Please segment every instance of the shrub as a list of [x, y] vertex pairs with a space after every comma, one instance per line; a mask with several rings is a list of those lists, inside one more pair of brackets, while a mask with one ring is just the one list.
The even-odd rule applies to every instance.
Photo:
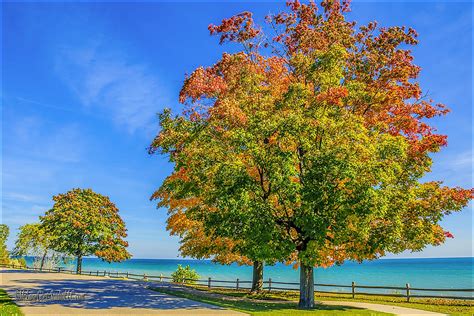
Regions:
[[184, 268], [180, 265], [178, 265], [178, 267], [176, 271], [171, 274], [173, 282], [179, 283], [194, 284], [198, 280], [200, 276], [199, 275], [193, 268], [192, 271], [189, 265], [188, 265]]
[[22, 257], [18, 258], [10, 259], [10, 260], [9, 264], [17, 267], [26, 268], [26, 262], [25, 258]]

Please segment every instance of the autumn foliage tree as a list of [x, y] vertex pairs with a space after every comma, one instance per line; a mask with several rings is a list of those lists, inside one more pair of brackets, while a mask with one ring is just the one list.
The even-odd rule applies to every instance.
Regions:
[[[253, 265], [253, 276], [251, 292], [260, 292], [263, 288], [263, 274], [264, 258], [270, 258], [269, 253], [275, 251], [274, 247], [266, 247], [262, 244], [262, 239], [256, 238], [249, 239], [245, 241], [241, 239], [235, 239], [235, 234], [226, 234], [234, 236], [233, 238], [216, 234], [214, 230], [206, 229], [201, 221], [192, 214], [193, 207], [197, 206], [205, 207], [200, 199], [196, 198], [199, 193], [181, 187], [183, 178], [188, 183], [185, 175], [181, 172], [177, 172], [167, 178], [162, 185], [151, 197], [152, 200], [160, 200], [157, 206], [163, 206], [168, 208], [167, 228], [171, 235], [175, 235], [180, 237], [180, 251], [183, 256], [188, 256], [199, 259], [210, 258], [215, 262], [226, 264], [236, 263], [240, 265]], [[267, 242], [271, 245], [272, 237], [267, 235]], [[248, 230], [250, 234], [255, 234], [255, 227]], [[155, 149], [153, 147], [149, 150], [153, 153]], [[266, 231], [265, 227], [261, 227], [262, 231]], [[166, 124], [167, 120], [163, 120], [163, 124]], [[223, 227], [230, 227], [223, 223]], [[260, 222], [265, 225], [264, 220]]]
[[[427, 245], [438, 245], [451, 235], [440, 227], [440, 220], [450, 212], [461, 210], [474, 195], [471, 189], [445, 187], [441, 182], [422, 182], [423, 176], [431, 170], [431, 155], [447, 144], [446, 136], [438, 134], [428, 119], [448, 114], [447, 108], [425, 97], [418, 82], [420, 68], [415, 63], [409, 47], [417, 44], [417, 32], [407, 27], [378, 27], [376, 21], [359, 27], [344, 18], [349, 9], [349, 1], [326, 0], [321, 2], [322, 13], [315, 3], [288, 2], [288, 11], [266, 17], [267, 27], [257, 27], [248, 11], [209, 26], [210, 33], [220, 37], [220, 43], [240, 44], [243, 50], [232, 54], [225, 53], [214, 66], [197, 68], [185, 81], [179, 99], [185, 106], [182, 115], [174, 116], [167, 110], [160, 115], [161, 129], [150, 149], [168, 155], [176, 167], [159, 190], [165, 195], [157, 195], [162, 204], [173, 210], [173, 200], [189, 201], [182, 209], [187, 217], [199, 222], [205, 235], [231, 239], [243, 245], [244, 251], [254, 251], [265, 260], [295, 263], [300, 267], [300, 307], [309, 308], [314, 305], [313, 266], [327, 266], [349, 260], [375, 259], [388, 252], [397, 253], [405, 250], [420, 251]], [[264, 28], [274, 34], [264, 35]]]
[[81, 189], [77, 188], [63, 194], [59, 194], [53, 197], [54, 203], [53, 207], [40, 217], [41, 227], [47, 235], [51, 237], [49, 247], [54, 250], [77, 258], [77, 265], [76, 272], [81, 273], [83, 256], [94, 255], [108, 262], [119, 262], [130, 258], [131, 256], [125, 248], [129, 245], [124, 239], [127, 235], [125, 225], [119, 214], [118, 208], [105, 196], [94, 192], [90, 189]]
[[167, 230], [173, 235], [180, 237], [180, 252], [183, 256], [187, 256], [199, 259], [207, 259], [212, 258], [213, 261], [223, 264], [237, 263], [240, 265], [248, 265], [252, 264], [251, 260], [239, 253], [236, 246], [236, 242], [228, 238], [217, 237], [205, 232], [202, 223], [187, 216], [186, 211], [190, 203], [194, 202], [193, 200], [179, 199], [174, 200], [167, 190], [166, 184], [163, 187], [152, 195], [151, 200], [161, 199], [159, 205], [166, 205], [170, 207], [169, 211], [169, 215], [167, 219]]

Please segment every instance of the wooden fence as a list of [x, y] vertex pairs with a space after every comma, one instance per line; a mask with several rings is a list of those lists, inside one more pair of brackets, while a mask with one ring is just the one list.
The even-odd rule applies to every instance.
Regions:
[[[358, 295], [368, 295], [398, 297], [405, 298], [408, 303], [411, 298], [438, 298], [449, 299], [470, 300], [474, 299], [473, 293], [474, 289], [433, 288], [425, 288], [411, 287], [408, 282], [404, 287], [388, 286], [379, 286], [359, 285], [354, 282], [350, 285], [324, 284], [314, 284], [316, 293], [335, 294], [344, 294], [352, 296], [353, 299]], [[136, 274], [127, 272], [95, 271], [82, 270], [80, 274], [83, 275], [98, 276], [114, 278], [125, 278], [135, 280], [154, 282], [166, 282], [173, 283], [172, 278], [162, 274], [158, 275]], [[236, 279], [235, 281], [223, 280], [215, 280], [210, 277], [207, 279], [201, 279], [197, 280], [189, 279], [183, 279], [181, 283], [191, 282], [209, 288], [223, 288], [241, 290], [250, 289], [252, 281]], [[264, 286], [264, 290], [273, 291], [299, 291], [299, 283], [285, 282], [277, 282], [270, 278], [263, 282]], [[70, 270], [60, 267], [52, 269], [41, 269], [33, 267], [25, 267], [14, 265], [0, 264], [0, 267], [33, 270], [43, 272], [51, 272], [76, 274], [75, 270]], [[466, 293], [466, 296], [447, 295], [444, 293]], [[383, 292], [370, 291], [372, 290], [386, 290]], [[441, 293], [441, 295], [432, 295], [433, 292]], [[331, 289], [344, 289], [340, 291], [330, 290]]]

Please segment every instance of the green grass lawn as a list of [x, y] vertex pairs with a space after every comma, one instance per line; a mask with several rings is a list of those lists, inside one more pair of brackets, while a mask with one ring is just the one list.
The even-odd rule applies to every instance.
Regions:
[[12, 300], [3, 289], [0, 289], [0, 315], [4, 316], [9, 315], [23, 315], [19, 308]]
[[229, 309], [243, 312], [252, 315], [263, 315], [267, 316], [272, 315], [284, 316], [289, 315], [339, 315], [343, 314], [358, 315], [390, 315], [390, 314], [378, 312], [346, 306], [318, 306], [314, 309], [310, 310], [303, 310], [297, 309], [297, 304], [294, 302], [288, 302], [288, 304], [276, 303], [269, 300], [268, 302], [258, 303], [243, 301], [232, 301], [216, 298], [211, 298], [180, 291], [171, 290], [162, 288], [152, 288], [153, 290], [164, 293], [197, 301], [214, 305]]
[[[357, 295], [355, 299], [352, 299], [351, 295], [343, 294], [316, 294], [316, 300], [337, 301], [354, 301], [389, 305], [405, 307], [437, 312], [453, 315], [474, 315], [474, 302], [470, 301], [439, 299], [429, 299], [413, 298], [408, 304], [404, 298], [380, 296]], [[298, 293], [294, 291], [273, 291], [271, 292], [265, 291], [259, 294], [251, 294], [247, 291], [238, 291], [230, 289], [214, 289], [208, 290], [207, 287], [196, 286], [198, 289], [231, 296], [242, 297], [265, 300], [277, 300], [298, 301]]]

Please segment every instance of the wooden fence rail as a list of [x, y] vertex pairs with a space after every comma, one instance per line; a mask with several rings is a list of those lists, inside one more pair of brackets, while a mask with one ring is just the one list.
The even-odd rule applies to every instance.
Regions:
[[[474, 300], [473, 294], [466, 296], [444, 295], [443, 292], [468, 292], [473, 293], [474, 289], [432, 288], [425, 288], [411, 287], [408, 282], [404, 287], [390, 286], [357, 285], [354, 281], [350, 285], [328, 284], [314, 284], [315, 288], [315, 293], [340, 294], [351, 295], [353, 299], [358, 295], [401, 297], [406, 298], [407, 303], [412, 298], [438, 298], [468, 300]], [[125, 278], [129, 279], [153, 282], [167, 282], [172, 283], [173, 278], [162, 274], [158, 275], [137, 274], [126, 272], [117, 272], [94, 270], [96, 271], [88, 271], [84, 270], [79, 274], [83, 275], [100, 276], [114, 278]], [[181, 283], [191, 282], [197, 284], [210, 288], [225, 288], [241, 290], [246, 290], [250, 288], [251, 281], [236, 279], [235, 281], [225, 280], [215, 280], [210, 277], [207, 279], [183, 279]], [[278, 285], [299, 286], [299, 283], [274, 281], [270, 278], [263, 282], [263, 289], [270, 291], [299, 291], [299, 288], [291, 287], [283, 287]], [[43, 272], [50, 272], [75, 274], [75, 270], [70, 270], [60, 267], [52, 269], [45, 268], [25, 267], [14, 265], [0, 264], [1, 267], [33, 270]], [[401, 291], [393, 293], [369, 292], [358, 291], [358, 289], [390, 290]], [[327, 291], [319, 289], [325, 287], [347, 289], [351, 289], [348, 291]], [[412, 293], [414, 292], [441, 292], [441, 295], [433, 295], [421, 293]]]

